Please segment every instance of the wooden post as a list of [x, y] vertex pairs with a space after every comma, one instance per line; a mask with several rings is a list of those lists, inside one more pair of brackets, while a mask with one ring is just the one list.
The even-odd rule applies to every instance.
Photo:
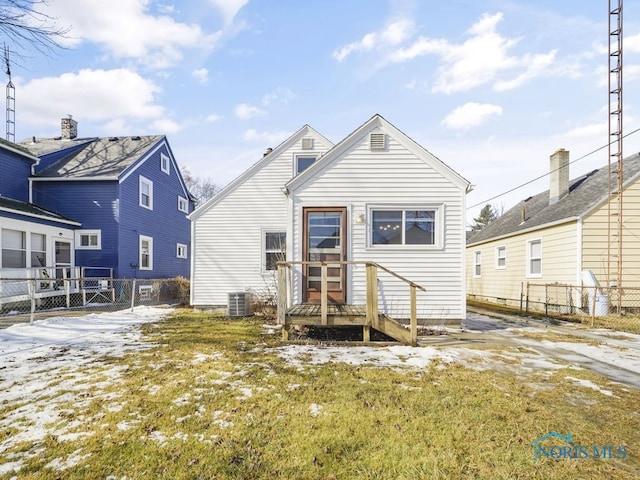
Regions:
[[328, 324], [327, 314], [328, 310], [327, 302], [328, 304], [328, 287], [327, 283], [328, 277], [327, 264], [322, 262], [321, 269], [321, 320], [323, 326]]
[[417, 296], [416, 287], [414, 284], [410, 284], [410, 303], [411, 301], [410, 319], [411, 345], [416, 347], [417, 343]]
[[377, 283], [377, 266], [371, 263], [367, 263], [366, 268], [366, 317], [367, 325], [376, 327], [378, 323], [378, 306]]
[[284, 326], [286, 322], [287, 299], [286, 276], [286, 266], [279, 263], [277, 267], [277, 283], [278, 287], [277, 294], [277, 323]]
[[368, 344], [371, 340], [370, 339], [370, 331], [371, 327], [368, 325], [364, 325], [363, 328], [363, 342], [367, 342]]

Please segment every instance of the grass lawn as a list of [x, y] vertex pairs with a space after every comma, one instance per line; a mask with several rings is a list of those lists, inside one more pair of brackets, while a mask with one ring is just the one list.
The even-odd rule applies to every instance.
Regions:
[[[380, 365], [311, 362], [311, 358], [288, 364], [280, 355], [280, 336], [263, 333], [261, 322], [254, 320], [229, 320], [184, 310], [158, 323], [143, 326], [145, 340], [154, 343], [151, 348], [121, 357], [104, 358], [80, 372], [87, 378], [87, 391], [68, 391], [69, 402], [58, 407], [58, 421], [65, 435], [49, 435], [43, 441], [21, 443], [0, 454], [1, 464], [19, 456], [27, 459], [19, 473], [6, 473], [2, 479], [385, 479], [553, 479], [640, 478], [640, 437], [639, 392], [583, 370], [564, 368], [529, 374], [526, 378], [507, 367], [493, 370], [474, 368], [473, 363], [433, 361], [427, 368], [399, 368]], [[570, 432], [580, 458], [534, 459], [534, 440], [554, 431], [564, 436]], [[0, 405], [2, 417], [29, 405], [28, 397], [18, 403]], [[566, 381], [567, 376], [605, 386], [611, 394]], [[548, 453], [568, 444], [552, 437], [541, 443]], [[593, 448], [623, 457], [617, 447], [624, 447], [625, 458], [593, 458]], [[12, 431], [0, 432], [7, 438]]]

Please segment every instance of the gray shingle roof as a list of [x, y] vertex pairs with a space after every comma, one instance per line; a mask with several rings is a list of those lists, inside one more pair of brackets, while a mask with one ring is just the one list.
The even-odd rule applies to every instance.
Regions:
[[[523, 200], [492, 222], [482, 230], [468, 237], [467, 245], [471, 245], [510, 235], [536, 227], [578, 218], [606, 200], [608, 195], [608, 167], [606, 166], [570, 181], [569, 193], [553, 205], [549, 205], [549, 190]], [[640, 175], [640, 154], [635, 154], [624, 159], [624, 185], [626, 186]]]
[[80, 225], [80, 223], [76, 221], [52, 211], [38, 206], [34, 204], [29, 203], [4, 197], [0, 197], [0, 210], [11, 210], [25, 215], [41, 217], [49, 220]]
[[[117, 178], [121, 173], [145, 154], [165, 136], [159, 135], [150, 136], [118, 137], [110, 137], [89, 139], [83, 147], [60, 160], [38, 173], [35, 177], [60, 178], [69, 178], [102, 177]], [[68, 140], [58, 140], [60, 147], [46, 152], [42, 149], [55, 147], [56, 139], [47, 142], [47, 146], [42, 145], [40, 155], [72, 146]], [[78, 140], [79, 144], [83, 140]]]

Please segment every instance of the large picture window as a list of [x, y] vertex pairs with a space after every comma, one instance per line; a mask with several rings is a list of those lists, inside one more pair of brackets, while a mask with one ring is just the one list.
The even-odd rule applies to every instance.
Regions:
[[2, 229], [2, 262], [1, 267], [6, 268], [26, 268], [26, 260], [27, 256], [26, 243], [26, 232], [9, 229]]
[[264, 268], [268, 271], [277, 270], [277, 261], [284, 261], [286, 258], [286, 232], [265, 232], [264, 242], [265, 240], [264, 257]]
[[436, 210], [397, 210], [375, 209], [371, 211], [371, 239], [372, 245], [435, 245], [436, 241]]

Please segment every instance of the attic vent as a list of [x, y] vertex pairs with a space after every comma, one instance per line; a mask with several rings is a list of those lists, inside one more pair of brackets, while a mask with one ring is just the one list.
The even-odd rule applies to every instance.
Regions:
[[134, 136], [130, 138], [132, 139], [131, 140], [137, 141], [141, 140], [141, 137], [139, 136]]
[[111, 137], [110, 136], [109, 141], [117, 141], [118, 139], [118, 137]]
[[309, 150], [313, 149], [313, 138], [303, 138], [302, 141], [302, 149], [305, 150]]
[[229, 317], [242, 317], [250, 315], [250, 294], [246, 292], [233, 292], [228, 294], [228, 309], [227, 313]]
[[384, 150], [385, 148], [385, 134], [381, 133], [371, 133], [370, 136], [370, 149], [373, 150]]

